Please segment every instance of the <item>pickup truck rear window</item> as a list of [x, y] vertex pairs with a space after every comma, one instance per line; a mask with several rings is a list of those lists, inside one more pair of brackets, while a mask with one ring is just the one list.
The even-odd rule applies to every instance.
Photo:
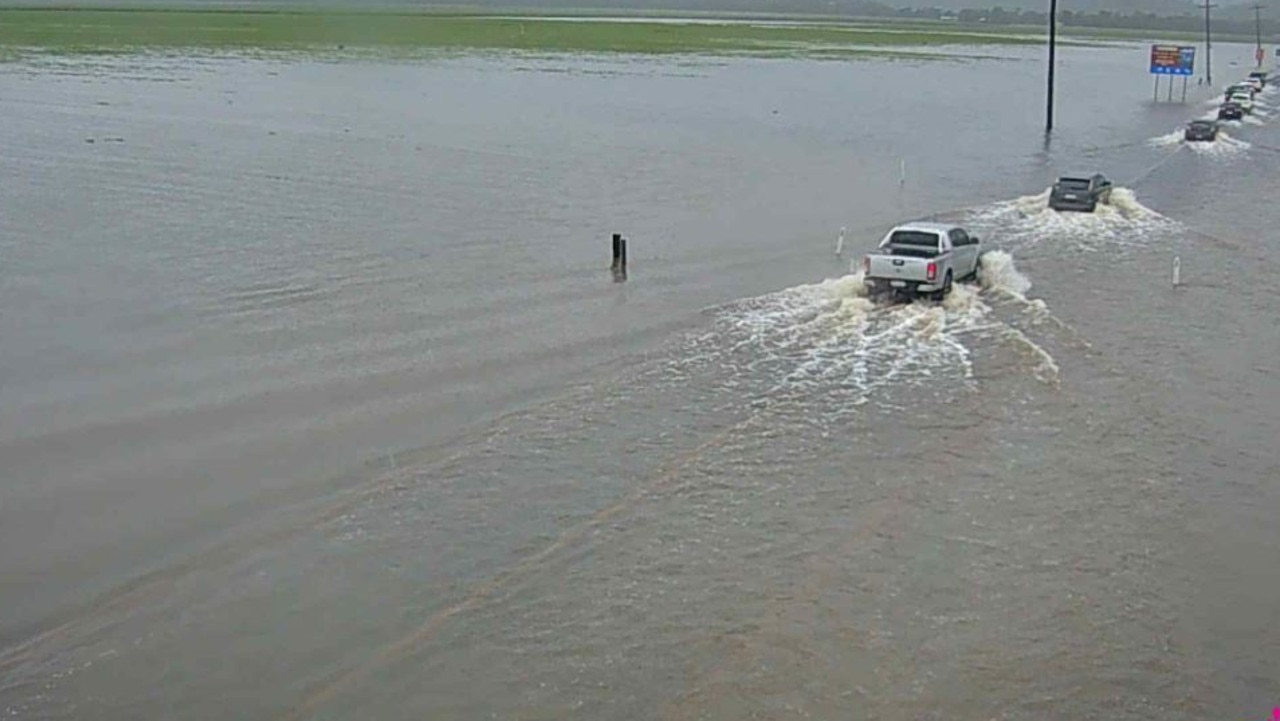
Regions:
[[935, 233], [916, 231], [895, 231], [890, 238], [890, 245], [902, 245], [913, 246], [937, 249], [939, 245], [939, 236]]

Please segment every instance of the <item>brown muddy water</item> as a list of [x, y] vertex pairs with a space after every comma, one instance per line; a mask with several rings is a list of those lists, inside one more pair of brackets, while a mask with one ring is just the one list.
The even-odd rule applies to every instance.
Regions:
[[[482, 56], [399, 61], [144, 56], [29, 58], [0, 67], [0, 718], [29, 719], [933, 719], [1266, 719], [1280, 702], [1280, 438], [1278, 147], [1267, 91], [1256, 114], [1211, 147], [1185, 146], [1171, 130], [1213, 109], [1214, 97], [1193, 85], [1188, 104], [1152, 104], [1143, 47], [1068, 48], [1061, 69], [1059, 131], [1044, 143], [1039, 50], [993, 48], [991, 58], [946, 62], [662, 59]], [[941, 304], [872, 305], [849, 267], [894, 222], [923, 215], [964, 222], [990, 249], [981, 278]], [[1105, 171], [1121, 189], [1098, 215], [1055, 214], [1042, 192], [1060, 171]], [[610, 232], [630, 238], [630, 277], [619, 284], [608, 274]], [[1250, 48], [1225, 44], [1214, 55], [1228, 82], [1246, 74]]]

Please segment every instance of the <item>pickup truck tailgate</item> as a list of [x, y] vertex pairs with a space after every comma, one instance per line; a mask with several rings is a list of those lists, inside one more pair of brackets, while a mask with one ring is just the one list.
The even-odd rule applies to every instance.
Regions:
[[917, 282], [928, 282], [927, 271], [928, 264], [933, 261], [929, 259], [907, 256], [880, 254], [873, 254], [869, 256], [870, 262], [866, 277]]

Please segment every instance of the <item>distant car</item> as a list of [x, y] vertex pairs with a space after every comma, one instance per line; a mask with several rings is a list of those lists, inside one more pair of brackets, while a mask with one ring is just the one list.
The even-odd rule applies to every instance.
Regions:
[[1092, 174], [1080, 174], [1060, 177], [1050, 192], [1049, 207], [1055, 210], [1068, 211], [1095, 212], [1098, 203], [1110, 203], [1113, 183], [1099, 173]]
[[1234, 95], [1242, 93], [1248, 95], [1251, 100], [1258, 90], [1252, 83], [1243, 82], [1234, 84], [1228, 87], [1224, 94], [1224, 99], [1229, 99]]
[[1249, 74], [1249, 78], [1252, 80], [1256, 80], [1264, 88], [1267, 82], [1268, 74], [1266, 71], [1254, 71]]
[[1193, 120], [1186, 128], [1184, 134], [1184, 140], [1191, 142], [1210, 142], [1215, 140], [1218, 133], [1219, 127], [1218, 123], [1213, 120]]
[[1228, 101], [1221, 106], [1218, 112], [1218, 119], [1223, 120], [1241, 120], [1244, 115], [1244, 109], [1237, 103]]
[[1229, 97], [1228, 102], [1237, 103], [1245, 113], [1252, 113], [1254, 104], [1251, 95], [1244, 93], [1235, 93]]

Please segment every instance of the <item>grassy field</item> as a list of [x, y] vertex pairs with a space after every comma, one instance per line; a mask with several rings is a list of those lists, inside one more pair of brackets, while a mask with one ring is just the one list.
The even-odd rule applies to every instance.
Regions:
[[583, 22], [532, 17], [517, 18], [423, 13], [340, 12], [28, 9], [0, 9], [0, 48], [82, 52], [180, 48], [294, 50], [356, 48], [465, 50], [469, 49], [660, 54], [827, 56], [894, 53], [893, 48], [1027, 44], [1042, 44], [1035, 35], [944, 26], [844, 23], [799, 24], [792, 26], [696, 23], [682, 24], [639, 20], [624, 22]]

